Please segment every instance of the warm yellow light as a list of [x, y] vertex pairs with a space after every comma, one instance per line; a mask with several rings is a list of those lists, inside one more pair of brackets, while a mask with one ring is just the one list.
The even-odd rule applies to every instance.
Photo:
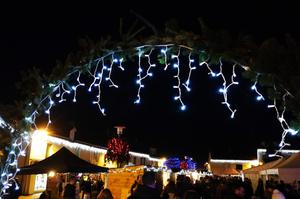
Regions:
[[54, 177], [55, 176], [55, 172], [54, 171], [50, 171], [48, 175], [50, 177]]
[[250, 163], [252, 166], [256, 166], [260, 165], [260, 162], [258, 160], [254, 160]]
[[166, 184], [167, 186], [168, 180], [170, 177], [170, 173], [169, 173], [165, 171], [163, 171], [163, 176], [162, 174], [163, 180], [163, 185], [165, 188]]
[[195, 171], [193, 172], [192, 173], [192, 177], [195, 184], [196, 179], [197, 180], [199, 180], [199, 173]]
[[105, 167], [110, 168], [117, 168], [117, 163], [115, 162], [109, 161], [105, 163]]
[[52, 144], [48, 149], [48, 152], [47, 157], [48, 157], [54, 154], [54, 149], [52, 148], [54, 148]]
[[41, 160], [45, 158], [46, 157], [47, 141], [47, 131], [45, 130], [35, 130], [32, 135], [31, 150], [30, 155], [30, 159], [37, 160]]
[[165, 162], [166, 162], [167, 159], [165, 158], [160, 158], [158, 165], [159, 167], [163, 167]]

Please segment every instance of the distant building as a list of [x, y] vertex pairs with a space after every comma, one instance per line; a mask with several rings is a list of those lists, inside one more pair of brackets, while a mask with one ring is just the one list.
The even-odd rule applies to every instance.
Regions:
[[[224, 176], [237, 176], [241, 175], [241, 171], [256, 166], [264, 164], [268, 159], [271, 155], [272, 158], [272, 154], [268, 154], [267, 149], [257, 149], [257, 155], [256, 159], [251, 160], [231, 159], [213, 159], [209, 153], [209, 159], [207, 165], [207, 166], [211, 172], [215, 175]], [[281, 157], [282, 156], [288, 157], [296, 153], [300, 152], [300, 150], [297, 150], [283, 149], [280, 153]]]
[[241, 171], [245, 169], [251, 168], [251, 167], [260, 165], [258, 164], [260, 163], [256, 160], [239, 160], [221, 159], [211, 159], [209, 163], [210, 170], [214, 175], [223, 176], [239, 176]]

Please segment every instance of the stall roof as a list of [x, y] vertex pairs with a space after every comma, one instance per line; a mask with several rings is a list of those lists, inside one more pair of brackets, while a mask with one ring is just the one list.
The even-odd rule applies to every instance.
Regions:
[[244, 174], [258, 173], [258, 172], [272, 168], [276, 166], [277, 165], [278, 165], [286, 160], [286, 158], [279, 158], [279, 159], [269, 162], [259, 166], [254, 167], [244, 170], [243, 171]]
[[51, 171], [58, 173], [76, 172], [89, 173], [107, 172], [108, 170], [107, 168], [98, 166], [90, 163], [80, 158], [64, 147], [63, 146], [60, 150], [51, 156], [41, 161], [31, 165], [25, 166], [20, 168], [20, 170], [17, 174], [24, 175], [37, 174], [48, 173]]
[[300, 168], [300, 152], [295, 154], [294, 154], [284, 161], [277, 165], [272, 168]]

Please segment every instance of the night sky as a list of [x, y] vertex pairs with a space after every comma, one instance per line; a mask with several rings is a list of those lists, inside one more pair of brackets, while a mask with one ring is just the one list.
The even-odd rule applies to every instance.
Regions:
[[[124, 72], [116, 71], [114, 79], [120, 85], [119, 89], [110, 88], [105, 90], [103, 96], [108, 115], [104, 118], [92, 102], [91, 95], [87, 94], [86, 89], [80, 90], [77, 104], [67, 103], [57, 106], [53, 111], [53, 125], [49, 128], [61, 135], [67, 135], [73, 124], [77, 129], [76, 139], [102, 145], [106, 145], [108, 139], [115, 135], [114, 125], [123, 125], [127, 127], [124, 133], [131, 146], [132, 150], [146, 152], [152, 147], [158, 148], [158, 155], [188, 155], [202, 161], [206, 160], [209, 150], [215, 158], [229, 157], [236, 158], [255, 158], [257, 147], [267, 147], [271, 148], [281, 140], [281, 129], [276, 119], [274, 110], [266, 108], [267, 102], [256, 102], [255, 95], [250, 89], [251, 83], [244, 79], [240, 79], [240, 85], [229, 92], [234, 105], [238, 110], [235, 119], [231, 119], [229, 111], [221, 104], [223, 97], [217, 92], [222, 82], [208, 77], [206, 69], [200, 67], [192, 74], [192, 92], [183, 94], [187, 110], [183, 112], [179, 110], [179, 104], [172, 99], [175, 94], [173, 87], [172, 71], [165, 72], [159, 69], [154, 70], [154, 77], [146, 82], [142, 95], [143, 104], [133, 105], [137, 89], [135, 82], [137, 70], [132, 67]], [[224, 28], [235, 34], [241, 32], [253, 35], [257, 42], [272, 36], [283, 37], [285, 33], [290, 33], [299, 39], [299, 13], [292, 4], [253, 4], [245, 3], [238, 5], [217, 5], [213, 3], [194, 6], [193, 4], [179, 5], [174, 8], [158, 5], [151, 5], [138, 8], [128, 5], [121, 6], [111, 4], [106, 6], [97, 5], [57, 6], [43, 6], [37, 9], [33, 7], [27, 9], [10, 7], [1, 12], [0, 50], [1, 54], [0, 68], [1, 103], [6, 103], [13, 100], [17, 96], [14, 85], [20, 77], [20, 72], [35, 65], [47, 74], [58, 60], [63, 60], [68, 53], [77, 48], [78, 39], [85, 36], [95, 39], [110, 34], [114, 37], [118, 35], [119, 18], [122, 17], [128, 26], [136, 19], [128, 10], [133, 9], [155, 25], [158, 29], [162, 28], [165, 21], [172, 18], [176, 19], [184, 29], [198, 32], [199, 28], [197, 17], [201, 16], [212, 29]], [[295, 138], [293, 147], [297, 148], [300, 142], [299, 138]]]

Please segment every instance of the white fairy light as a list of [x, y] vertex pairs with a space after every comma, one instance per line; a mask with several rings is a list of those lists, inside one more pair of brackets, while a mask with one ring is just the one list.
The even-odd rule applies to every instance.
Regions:
[[202, 62], [198, 64], [201, 65], [199, 66], [205, 65], [209, 71], [208, 75], [211, 75], [212, 77], [216, 77], [217, 75], [210, 67], [209, 63], [205, 61]]
[[194, 67], [193, 68], [192, 63], [194, 63], [194, 59], [191, 58], [192, 51], [191, 53], [190, 51], [189, 56], [189, 72], [187, 80], [186, 80], [184, 84], [183, 82], [183, 85], [189, 93], [191, 90], [190, 85], [189, 87], [190, 83], [190, 80], [192, 72], [192, 71], [196, 69], [196, 67]]
[[225, 77], [223, 73], [222, 62], [221, 58], [220, 60], [220, 65], [219, 63], [220, 70], [217, 76], [221, 76], [223, 80], [223, 88], [221, 88], [220, 87], [219, 92], [223, 94], [224, 101], [221, 103], [224, 104], [228, 108], [231, 113], [231, 118], [235, 118], [234, 117], [236, 110], [237, 109], [232, 109], [230, 103], [228, 101], [228, 90], [232, 85], [236, 85], [240, 84], [236, 81], [234, 81], [234, 79], [236, 76], [235, 70], [236, 64], [233, 65], [232, 70], [231, 81], [227, 86], [227, 82]]
[[65, 90], [64, 83], [65, 85], [64, 81], [62, 81], [59, 86], [59, 92], [56, 96], [56, 97], [60, 97], [59, 103], [66, 101], [66, 99], [64, 97], [65, 94], [69, 94], [72, 92], [68, 90], [66, 88]]
[[112, 53], [111, 56], [112, 56], [111, 61], [110, 67], [107, 69], [109, 71], [108, 78], [107, 76], [105, 80], [110, 82], [110, 83], [109, 87], [113, 87], [118, 88], [118, 85], [115, 84], [111, 78], [112, 73], [114, 64], [114, 63], [118, 60], [114, 58], [114, 53]]
[[104, 59], [99, 59], [96, 64], [95, 69], [93, 74], [90, 73], [90, 74], [93, 78], [93, 81], [90, 85], [88, 89], [89, 92], [91, 92], [92, 88], [95, 84], [96, 82], [100, 77], [100, 75], [102, 79], [102, 72], [101, 75], [96, 74], [98, 73], [98, 70], [99, 62]]
[[72, 90], [74, 90], [73, 102], [74, 102], [78, 101], [76, 100], [77, 94], [77, 88], [81, 86], [85, 86], [85, 84], [81, 82], [80, 81], [81, 71], [78, 71], [78, 74], [77, 79], [76, 79], [78, 84], [76, 86], [72, 86]]
[[94, 83], [94, 86], [97, 86], [98, 90], [97, 99], [97, 101], [93, 101], [93, 104], [97, 104], [98, 107], [101, 112], [105, 117], [106, 113], [105, 115], [105, 110], [101, 105], [101, 82], [102, 84], [104, 70], [108, 68], [106, 67], [104, 62], [104, 58], [100, 59], [99, 59], [98, 63], [97, 61], [97, 67], [100, 61], [102, 62], [102, 68], [100, 74], [99, 72], [97, 76], [94, 76], [95, 80], [97, 78], [99, 80], [97, 84]]
[[180, 61], [179, 57], [181, 53], [181, 47], [179, 47], [178, 52], [176, 55], [172, 55], [171, 57], [172, 59], [176, 59], [174, 65], [173, 63], [173, 67], [177, 70], [177, 74], [173, 77], [177, 80], [177, 84], [176, 84], [172, 87], [175, 88], [177, 91], [177, 96], [174, 97], [174, 101], [175, 100], [179, 101], [181, 105], [180, 109], [183, 111], [186, 109], [186, 105], [183, 103], [182, 98], [181, 86], [180, 71]]
[[[136, 82], [139, 86], [137, 94], [137, 98], [134, 103], [139, 104], [141, 99], [140, 95], [141, 89], [144, 88], [143, 80], [144, 80], [148, 77], [152, 77], [153, 75], [154, 74], [149, 71], [156, 66], [156, 64], [152, 64], [151, 61], [151, 54], [153, 50], [153, 48], [151, 48], [150, 52], [148, 54], [144, 54], [144, 51], [140, 48], [138, 48], [138, 80], [137, 78]], [[147, 59], [148, 66], [147, 67], [146, 72], [143, 76], [143, 69], [141, 63], [141, 59], [143, 54]]]
[[259, 72], [256, 77], [256, 81], [254, 83], [251, 87], [251, 90], [254, 90], [257, 94], [259, 96], [256, 97], [257, 101], [264, 100], [265, 100], [262, 94], [258, 91], [256, 86], [258, 82], [258, 79], [260, 75]]
[[163, 49], [161, 49], [161, 53], [163, 53], [164, 57], [164, 61], [165, 65], [164, 70], [166, 71], [168, 67], [170, 64], [168, 63], [167, 56], [168, 46], [164, 46], [166, 47]]
[[[285, 138], [289, 132], [292, 135], [296, 135], [298, 132], [298, 130], [292, 129], [288, 124], [284, 116], [286, 109], [286, 97], [292, 95], [286, 90], [285, 89], [285, 94], [283, 94], [282, 99], [282, 103], [283, 109], [280, 114], [280, 112], [277, 106], [277, 102], [276, 97], [274, 97], [272, 105], [268, 105], [268, 108], [274, 108], [276, 113], [277, 120], [279, 121], [283, 131], [282, 133], [282, 137], [279, 146], [280, 148], [278, 149], [274, 155], [276, 155], [286, 146], [290, 146], [290, 144], [285, 142]], [[277, 89], [275, 85], [274, 84], [274, 90], [276, 94], [277, 90]]]
[[52, 106], [53, 108], [54, 102], [51, 97], [50, 95], [48, 96], [49, 102], [49, 106], [47, 110], [45, 112], [48, 116], [48, 121], [46, 126], [46, 130], [48, 127], [50, 123], [51, 125], [51, 117], [50, 113]]
[[[21, 156], [25, 156], [25, 152], [27, 147], [29, 143], [27, 139], [28, 137], [28, 133], [26, 132], [22, 132], [19, 137], [15, 138], [14, 139], [12, 143], [11, 148], [9, 153], [5, 164], [1, 171], [2, 172], [0, 176], [0, 184], [2, 184], [3, 185], [0, 191], [0, 197], [1, 199], [4, 195], [8, 195], [6, 190], [10, 188], [14, 183], [15, 185], [15, 190], [19, 189], [19, 187], [17, 183], [16, 182], [15, 177], [18, 171], [19, 171], [18, 166], [18, 158]], [[0, 120], [1, 122], [1, 118], [0, 116]]]

